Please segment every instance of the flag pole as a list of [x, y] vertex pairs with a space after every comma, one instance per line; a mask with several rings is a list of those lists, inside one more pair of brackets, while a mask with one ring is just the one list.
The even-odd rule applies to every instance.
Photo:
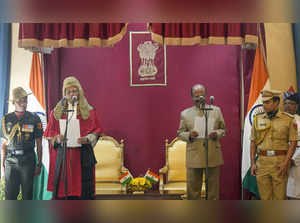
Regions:
[[[241, 46], [240, 49], [240, 124], [241, 128], [240, 135], [242, 153], [241, 154], [241, 162], [242, 164], [243, 150], [243, 143], [244, 125], [245, 114], [244, 103], [245, 103], [244, 99], [245, 95], [244, 82], [244, 73], [243, 58], [244, 60], [243, 53], [243, 46]], [[242, 200], [244, 200], [243, 185], [241, 182], [242, 187], [241, 194]]]

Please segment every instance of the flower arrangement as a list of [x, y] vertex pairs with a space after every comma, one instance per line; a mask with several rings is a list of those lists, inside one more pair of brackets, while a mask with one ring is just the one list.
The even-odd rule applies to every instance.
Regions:
[[150, 190], [152, 187], [152, 183], [151, 185], [150, 181], [143, 177], [135, 177], [137, 178], [133, 178], [127, 186], [127, 190], [132, 192], [141, 191], [145, 192], [146, 191]]
[[126, 185], [128, 191], [131, 192], [144, 192], [150, 190], [152, 187], [152, 185], [158, 183], [159, 179], [159, 176], [151, 171], [152, 170], [148, 170], [144, 176], [145, 177], [139, 177], [133, 178], [130, 172], [128, 171], [127, 171], [119, 177], [121, 184]]

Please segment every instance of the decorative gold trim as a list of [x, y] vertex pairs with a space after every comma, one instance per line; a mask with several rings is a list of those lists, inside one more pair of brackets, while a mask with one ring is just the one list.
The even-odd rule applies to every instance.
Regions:
[[111, 141], [115, 146], [115, 147], [120, 149], [121, 159], [121, 169], [120, 169], [122, 173], [123, 168], [128, 169], [124, 167], [124, 140], [122, 139], [121, 138], [120, 143], [112, 137], [110, 136], [102, 136], [98, 139], [100, 140], [107, 141]]
[[120, 33], [119, 33], [114, 36], [107, 39], [95, 38], [89, 38], [88, 40], [79, 38], [78, 39], [70, 40], [65, 39], [55, 40], [46, 38], [42, 41], [35, 39], [30, 38], [26, 39], [22, 39], [18, 41], [18, 47], [20, 48], [35, 47], [52, 47], [57, 48], [64, 47], [68, 48], [89, 47], [110, 47], [114, 45], [119, 42], [123, 38], [127, 31], [127, 28], [128, 24], [124, 24], [126, 25], [121, 29]]
[[[175, 138], [168, 144], [166, 145], [169, 147], [173, 147], [176, 142], [179, 141], [180, 141], [180, 139], [176, 137], [177, 138]], [[167, 141], [167, 140], [166, 139], [166, 141]]]
[[202, 45], [207, 45], [204, 43], [206, 43], [205, 39], [204, 39], [199, 36], [192, 37], [188, 38], [181, 38], [165, 37], [165, 38], [161, 35], [151, 32], [152, 40], [162, 45], [164, 44], [172, 46], [183, 46]]
[[225, 45], [226, 41], [225, 43], [225, 37], [218, 37], [210, 36], [212, 37], [208, 37], [208, 44], [211, 45]]
[[122, 143], [123, 145], [123, 138], [121, 141], [121, 144], [120, 143], [117, 143], [119, 142], [112, 137], [110, 136], [101, 136], [99, 140], [105, 140], [113, 142], [116, 147], [121, 147], [121, 145]]
[[9, 134], [7, 133], [6, 128], [5, 116], [3, 116], [2, 121], [2, 128], [3, 134], [7, 139], [7, 143], [6, 143], [7, 145], [11, 143], [10, 142], [14, 139], [13, 138], [15, 135], [17, 130], [19, 131], [18, 135], [21, 134], [21, 128], [19, 124], [20, 123], [16, 123], [12, 128]]
[[3, 116], [2, 121], [2, 131], [4, 136], [7, 136], [7, 133], [5, 123], [5, 116]]
[[176, 46], [182, 46], [203, 45], [242, 45], [244, 42], [249, 43], [253, 43], [258, 44], [258, 37], [254, 35], [246, 35], [245, 38], [241, 37], [230, 37], [230, 36], [226, 38], [224, 37], [216, 37], [212, 36], [207, 38], [203, 38], [200, 36], [182, 38], [178, 37], [163, 37], [162, 35], [152, 32], [151, 26], [148, 23], [148, 30], [151, 32], [152, 40], [162, 45], [165, 44], [165, 45]]
[[258, 45], [258, 36], [254, 35], [245, 35], [245, 42], [248, 43], [254, 43]]
[[227, 40], [227, 44], [230, 45], [242, 45], [244, 41], [245, 40], [241, 37], [228, 37]]

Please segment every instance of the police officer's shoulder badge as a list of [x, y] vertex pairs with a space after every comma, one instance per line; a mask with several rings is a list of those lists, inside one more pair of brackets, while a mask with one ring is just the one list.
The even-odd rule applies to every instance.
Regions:
[[298, 126], [296, 122], [293, 122], [293, 125], [294, 129], [298, 130]]

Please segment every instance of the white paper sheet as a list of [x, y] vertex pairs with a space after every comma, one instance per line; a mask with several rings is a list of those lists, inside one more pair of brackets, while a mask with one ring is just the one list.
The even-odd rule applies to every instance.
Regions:
[[[198, 137], [196, 138], [205, 138], [205, 128], [206, 124], [205, 121], [205, 117], [203, 116], [197, 116], [194, 121], [194, 131], [198, 132]], [[212, 131], [213, 133], [214, 122], [215, 122], [214, 118], [210, 118], [209, 116], [208, 121], [208, 136]]]
[[[82, 145], [78, 143], [77, 142], [78, 138], [80, 138], [80, 129], [79, 120], [77, 119], [72, 119], [68, 122], [67, 143], [67, 147], [79, 147]], [[59, 120], [60, 128], [60, 134], [63, 135], [64, 135], [66, 126], [66, 121], [65, 119], [61, 119]]]

